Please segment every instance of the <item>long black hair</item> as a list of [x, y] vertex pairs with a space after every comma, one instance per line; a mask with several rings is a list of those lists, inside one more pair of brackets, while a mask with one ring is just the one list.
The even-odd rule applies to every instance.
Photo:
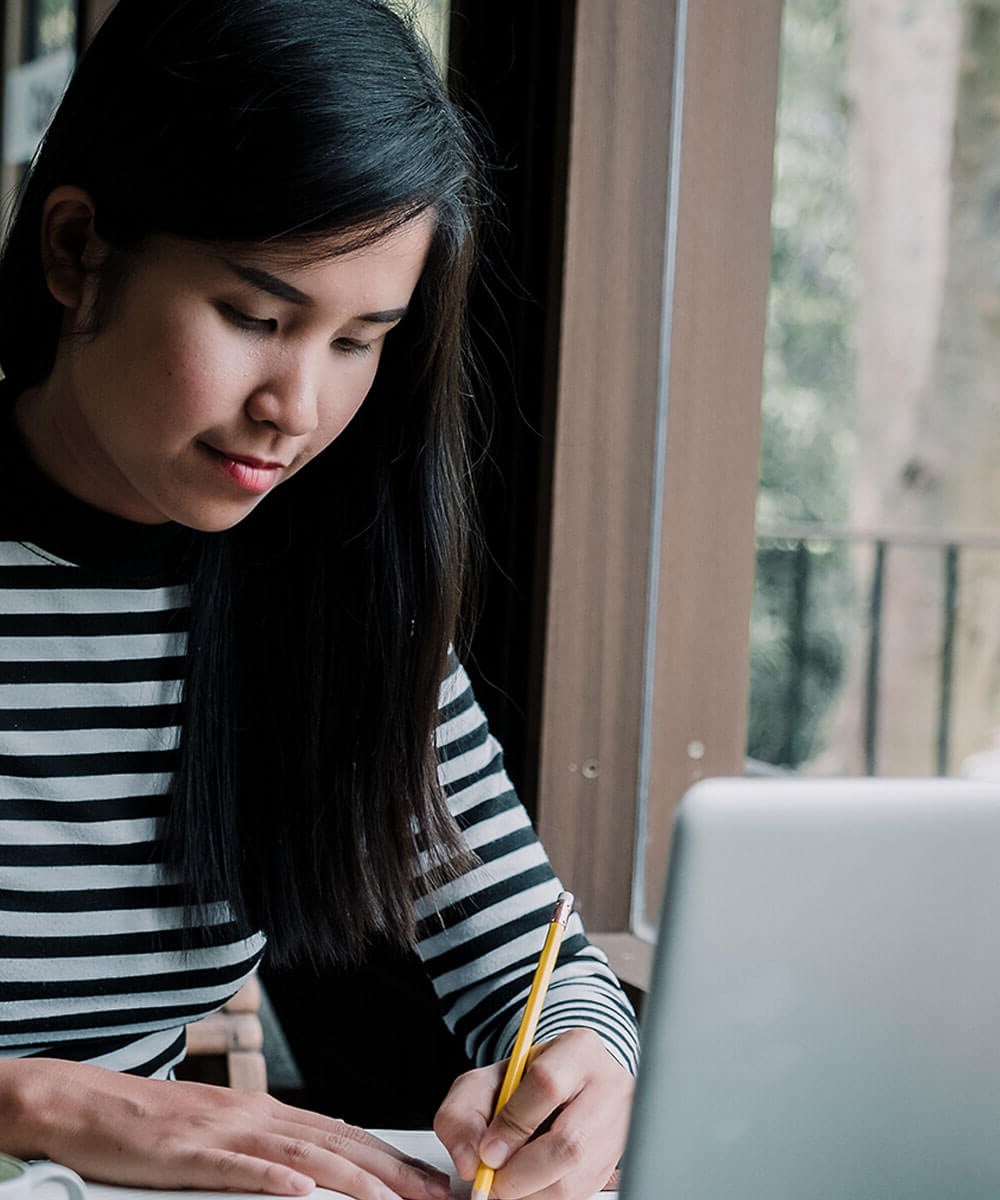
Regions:
[[[48, 291], [40, 259], [39, 230], [44, 200], [58, 184], [78, 184], [94, 198], [96, 227], [119, 269], [155, 235], [290, 247], [304, 258], [367, 244], [421, 212], [433, 212], [433, 242], [408, 315], [386, 344], [375, 383], [358, 416], [330, 448], [267, 498], [234, 531], [195, 538], [185, 722], [166, 838], [194, 906], [225, 896], [241, 922], [266, 929], [278, 962], [306, 954], [317, 960], [355, 958], [375, 935], [406, 944], [414, 934], [413, 900], [419, 879], [441, 878], [462, 859], [461, 839], [437, 786], [433, 737], [439, 686], [466, 588], [471, 522], [466, 426], [469, 399], [464, 362], [464, 307], [481, 193], [476, 154], [463, 119], [449, 102], [429, 54], [408, 20], [380, 0], [120, 0], [87, 49], [32, 165], [0, 263], [0, 360], [11, 395], [44, 379], [55, 361], [63, 311]], [[115, 280], [101, 280], [100, 311]]]

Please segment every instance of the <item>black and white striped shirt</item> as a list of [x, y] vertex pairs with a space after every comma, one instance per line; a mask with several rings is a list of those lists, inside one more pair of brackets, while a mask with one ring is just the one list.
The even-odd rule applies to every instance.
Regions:
[[[223, 902], [202, 913], [194, 945], [182, 942], [183, 913], [178, 886], [164, 863], [159, 829], [169, 801], [178, 743], [189, 597], [175, 548], [184, 531], [136, 526], [95, 511], [36, 479], [14, 516], [0, 516], [0, 968], [0, 1054], [81, 1059], [119, 1070], [165, 1077], [183, 1055], [185, 1024], [221, 1006], [242, 984], [264, 951], [264, 935], [242, 938]], [[442, 786], [480, 865], [418, 902], [418, 951], [437, 991], [446, 1018], [475, 1062], [488, 1063], [509, 1052], [549, 916], [560, 887], [503, 770], [502, 756], [458, 662], [442, 685], [437, 741]], [[597, 1029], [616, 1058], [634, 1070], [637, 1049], [634, 1017], [603, 956], [588, 943], [574, 915], [541, 1020], [539, 1038], [582, 1025]]]

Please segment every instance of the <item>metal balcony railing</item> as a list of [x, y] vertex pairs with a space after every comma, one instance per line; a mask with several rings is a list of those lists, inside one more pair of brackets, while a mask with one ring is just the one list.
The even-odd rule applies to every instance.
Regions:
[[877, 774], [880, 661], [887, 562], [893, 550], [900, 548], [923, 548], [938, 552], [943, 584], [936, 733], [936, 767], [938, 774], [947, 775], [950, 765], [950, 730], [955, 669], [955, 639], [958, 608], [961, 554], [970, 549], [1000, 550], [1000, 537], [924, 531], [903, 532], [885, 529], [852, 529], [808, 523], [774, 526], [757, 531], [758, 554], [788, 555], [792, 581], [788, 592], [785, 620], [789, 665], [785, 705], [787, 761], [795, 765], [805, 679], [805, 652], [809, 623], [814, 546], [836, 544], [872, 546], [874, 554], [866, 591], [864, 581], [855, 584], [862, 588], [862, 604], [867, 608], [868, 624], [862, 706], [865, 769], [868, 774]]

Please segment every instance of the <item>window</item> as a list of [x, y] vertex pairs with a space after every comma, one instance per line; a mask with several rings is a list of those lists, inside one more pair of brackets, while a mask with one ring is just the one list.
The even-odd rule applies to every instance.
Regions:
[[29, 161], [68, 80], [74, 64], [77, 33], [77, 6], [75, 0], [12, 0], [4, 8], [3, 186], [5, 195], [10, 195], [19, 183], [25, 164]]
[[990, 68], [1000, 50], [1000, 19], [978, 5], [895, 6], [868, 0], [786, 0], [761, 488], [758, 506], [758, 564], [753, 641], [749, 755], [787, 770], [807, 766], [812, 773], [917, 775], [999, 771], [993, 744], [1000, 719], [1000, 538], [997, 523], [995, 360], [998, 335], [996, 257], [1000, 203], [992, 150], [998, 90]]

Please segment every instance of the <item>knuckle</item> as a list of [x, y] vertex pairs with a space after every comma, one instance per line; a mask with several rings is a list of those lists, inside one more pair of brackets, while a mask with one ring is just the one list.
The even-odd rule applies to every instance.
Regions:
[[297, 1164], [309, 1162], [312, 1158], [314, 1153], [314, 1147], [308, 1142], [295, 1138], [284, 1138], [280, 1145], [280, 1152], [282, 1160], [290, 1164]]
[[474, 1116], [456, 1106], [449, 1106], [440, 1108], [434, 1118], [432, 1127], [435, 1134], [445, 1145], [449, 1145], [457, 1139], [468, 1136], [467, 1128], [471, 1121], [476, 1121], [476, 1128], [485, 1128], [485, 1122], [477, 1120]]
[[377, 1139], [366, 1131], [347, 1124], [338, 1120], [336, 1128], [330, 1130], [323, 1134], [321, 1140], [322, 1147], [332, 1153], [342, 1156], [348, 1156], [352, 1149], [360, 1147], [373, 1147], [377, 1145]]
[[382, 1145], [378, 1137], [367, 1130], [341, 1121], [339, 1125], [339, 1134], [344, 1145], [362, 1146], [369, 1148], [376, 1148]]
[[553, 1129], [548, 1136], [551, 1153], [559, 1162], [569, 1164], [578, 1161], [582, 1156], [586, 1147], [587, 1140], [582, 1130], [574, 1126], [563, 1128]]
[[532, 1072], [532, 1083], [545, 1101], [555, 1103], [562, 1099], [562, 1082], [560, 1073], [544, 1060], [540, 1058], [536, 1063]]
[[338, 1130], [332, 1130], [323, 1133], [319, 1140], [319, 1145], [323, 1150], [334, 1154], [341, 1155], [344, 1151], [347, 1140], [348, 1140], [342, 1132]]
[[392, 1188], [406, 1192], [413, 1189], [415, 1183], [419, 1189], [424, 1179], [423, 1173], [413, 1166], [397, 1160], [390, 1160], [391, 1164], [383, 1176], [385, 1180]]
[[211, 1165], [213, 1170], [220, 1178], [225, 1179], [238, 1174], [243, 1166], [245, 1161], [242, 1156], [233, 1151], [227, 1150], [217, 1150], [211, 1156]]
[[453, 1094], [449, 1094], [441, 1103], [433, 1119], [432, 1128], [439, 1138], [446, 1143], [459, 1131], [468, 1120], [470, 1115], [470, 1106], [462, 1101], [456, 1085], [453, 1089]]

